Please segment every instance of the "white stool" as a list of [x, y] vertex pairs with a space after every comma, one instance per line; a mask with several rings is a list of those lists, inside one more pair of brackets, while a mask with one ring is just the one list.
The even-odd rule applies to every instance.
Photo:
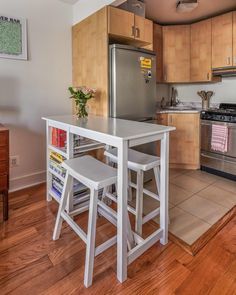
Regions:
[[[97, 160], [90, 156], [84, 156], [77, 158], [67, 160], [61, 165], [67, 170], [60, 204], [56, 220], [53, 236], [53, 240], [57, 240], [60, 235], [62, 223], [64, 219], [86, 244], [86, 253], [85, 266], [84, 283], [87, 288], [92, 284], [94, 260], [94, 257], [98, 255], [116, 243], [117, 237], [115, 236], [102, 244], [95, 248], [97, 210], [101, 215], [110, 217], [109, 218], [116, 226], [116, 212], [107, 206], [98, 199], [98, 191], [117, 183], [117, 170]], [[70, 194], [69, 190], [72, 188], [72, 183], [73, 177], [90, 189], [90, 196], [89, 213], [87, 234], [78, 226], [65, 210]], [[102, 208], [101, 213], [99, 210], [99, 205]]]
[[[154, 173], [157, 190], [157, 193], [159, 193], [160, 183], [160, 159], [159, 157], [146, 154], [139, 152], [135, 150], [129, 149], [128, 154], [128, 169], [137, 172], [137, 184], [132, 183], [131, 178], [129, 181], [129, 186], [136, 189], [136, 206], [135, 210], [130, 206], [128, 206], [128, 210], [135, 215], [135, 230], [137, 234], [142, 235], [142, 225], [155, 217], [160, 214], [160, 209], [159, 207], [155, 209], [143, 217], [143, 193], [151, 197], [156, 200], [160, 201], [159, 195], [152, 192], [148, 190], [143, 187], [143, 178], [144, 172], [153, 169]], [[112, 163], [117, 163], [117, 149], [113, 148], [108, 150], [104, 153], [109, 159]]]

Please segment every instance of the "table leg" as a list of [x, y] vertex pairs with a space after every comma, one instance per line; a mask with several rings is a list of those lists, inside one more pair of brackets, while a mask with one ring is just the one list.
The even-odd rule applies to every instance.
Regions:
[[50, 190], [52, 185], [52, 177], [50, 172], [49, 174], [48, 167], [49, 169], [50, 155], [49, 146], [51, 143], [51, 134], [52, 129], [49, 125], [47, 120], [46, 129], [46, 154], [47, 160], [46, 158], [47, 164], [46, 162], [47, 168], [47, 200], [48, 202], [52, 200], [52, 196], [49, 193]]
[[[74, 135], [67, 130], [67, 159], [72, 159], [74, 156]], [[66, 207], [67, 212], [70, 212], [74, 210], [74, 192], [73, 188], [74, 180], [72, 180], [69, 189], [69, 193], [70, 195], [68, 199], [67, 208]]]
[[169, 133], [165, 133], [163, 138], [161, 141], [161, 155], [160, 176], [160, 226], [163, 230], [163, 236], [160, 240], [161, 244], [163, 244], [164, 245], [168, 243], [168, 219], [169, 221], [168, 214], [168, 197], [169, 175]]
[[128, 141], [123, 141], [118, 148], [118, 178], [117, 193], [118, 197], [117, 202], [118, 207], [117, 210], [118, 214], [117, 215], [117, 277], [120, 282], [124, 282], [127, 278], [127, 215], [128, 217], [127, 210], [127, 198], [128, 176], [128, 169], [127, 165], [128, 157]]

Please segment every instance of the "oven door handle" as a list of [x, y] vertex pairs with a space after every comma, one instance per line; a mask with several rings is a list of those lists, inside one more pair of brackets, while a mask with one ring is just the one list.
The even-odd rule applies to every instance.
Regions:
[[201, 125], [205, 125], [210, 126], [214, 124], [215, 125], [222, 125], [234, 128], [236, 128], [236, 123], [222, 122], [217, 121], [205, 120], [201, 120]]
[[201, 152], [201, 156], [203, 156], [207, 158], [215, 160], [219, 160], [229, 163], [236, 163], [236, 162], [235, 158], [231, 158], [226, 156], [227, 155], [222, 154], [218, 155], [218, 157], [211, 155], [207, 154], [209, 153]]

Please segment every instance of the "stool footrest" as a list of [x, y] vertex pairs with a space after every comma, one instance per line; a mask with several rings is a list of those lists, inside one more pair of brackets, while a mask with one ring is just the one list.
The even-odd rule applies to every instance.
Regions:
[[95, 252], [95, 256], [97, 256], [114, 245], [117, 243], [117, 236], [115, 236], [111, 238], [102, 244], [96, 247]]
[[[143, 189], [143, 193], [149, 196], [158, 201], [160, 201], [160, 197], [156, 194], [144, 188]], [[129, 186], [130, 186], [135, 189], [137, 190], [137, 185], [135, 183], [131, 182], [129, 182]]]
[[61, 212], [61, 216], [70, 226], [76, 233], [85, 243], [86, 245], [87, 243], [87, 236], [86, 234], [74, 221], [66, 212]]
[[69, 212], [69, 216], [73, 216], [72, 217], [80, 214], [84, 212], [89, 210], [89, 201], [88, 201], [83, 204], [85, 205], [74, 210]]
[[[108, 192], [104, 195], [107, 197], [116, 203], [117, 203], [117, 197], [113, 194]], [[128, 211], [134, 215], [136, 216], [136, 212], [134, 208], [132, 206], [128, 205], [127, 204]]]
[[128, 264], [130, 264], [141, 255], [148, 249], [153, 245], [159, 240], [163, 237], [163, 229], [159, 229], [146, 238], [146, 239], [133, 248], [128, 252]]
[[109, 211], [106, 207], [105, 209], [106, 204], [105, 206], [100, 206], [99, 204], [98, 209], [98, 213], [105, 217], [105, 218], [115, 226], [117, 226], [117, 217], [116, 217], [112, 214], [110, 214], [110, 209]]
[[160, 208], [158, 208], [152, 211], [148, 214], [144, 216], [142, 222], [143, 224], [147, 222], [155, 217], [160, 214]]

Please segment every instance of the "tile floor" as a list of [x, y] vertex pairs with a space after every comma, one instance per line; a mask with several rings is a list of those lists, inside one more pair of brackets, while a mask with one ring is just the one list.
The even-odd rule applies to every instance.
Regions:
[[[192, 245], [195, 241], [232, 208], [236, 205], [236, 182], [225, 179], [199, 170], [195, 171], [176, 169], [171, 169], [170, 172], [169, 199], [169, 208], [170, 220], [169, 231], [173, 234], [187, 243], [187, 244]], [[144, 213], [148, 213], [152, 209], [158, 206], [158, 202], [146, 196], [144, 198]], [[155, 189], [152, 182], [148, 182], [147, 186], [151, 190]]]

